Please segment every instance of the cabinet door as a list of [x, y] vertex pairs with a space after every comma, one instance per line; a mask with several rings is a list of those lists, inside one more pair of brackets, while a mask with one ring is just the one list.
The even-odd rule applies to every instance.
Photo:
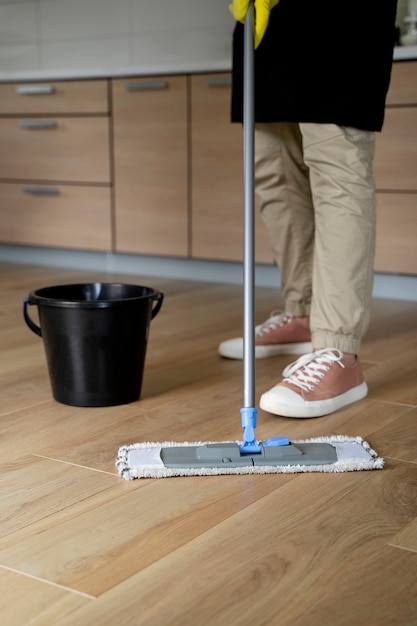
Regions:
[[29, 82], [0, 84], [0, 114], [20, 115], [25, 114], [32, 114], [36, 115], [43, 114], [107, 114], [109, 110], [108, 88], [106, 80], [85, 80], [87, 81]]
[[[192, 75], [191, 92], [191, 194], [192, 216], [192, 256], [196, 258], [241, 261], [243, 257], [243, 135], [242, 125], [230, 123], [231, 78], [229, 74]], [[271, 263], [272, 255], [267, 236], [258, 211], [256, 211], [255, 255], [258, 263]]]
[[393, 63], [390, 87], [387, 96], [387, 106], [396, 105], [405, 106], [403, 105], [417, 104], [417, 61], [399, 61]]
[[376, 249], [375, 266], [375, 271], [405, 274], [417, 274], [417, 196], [412, 193], [379, 193], [377, 206], [378, 216], [377, 241]]
[[0, 155], [0, 178], [46, 181], [105, 183], [110, 183], [109, 134], [109, 122], [107, 117], [28, 117], [22, 118], [8, 118], [0, 119], [1, 150]]
[[378, 194], [377, 215], [377, 233], [375, 267], [376, 271], [385, 272], [417, 274], [417, 113], [417, 61], [400, 61], [393, 64], [391, 82], [387, 100], [387, 106], [384, 126], [381, 133], [376, 135], [376, 150], [374, 166]]
[[381, 133], [376, 135], [376, 148], [374, 166], [376, 182], [378, 190], [412, 190], [417, 191], [417, 106], [412, 107], [399, 107], [387, 108], [384, 126]]
[[103, 187], [68, 185], [50, 185], [6, 183], [0, 183], [0, 238], [2, 242], [12, 243], [109, 251], [111, 247], [111, 195], [110, 188]]
[[132, 79], [113, 79], [115, 203], [115, 249], [120, 252], [174, 256], [188, 256], [187, 111], [187, 79], [184, 75], [167, 77]]

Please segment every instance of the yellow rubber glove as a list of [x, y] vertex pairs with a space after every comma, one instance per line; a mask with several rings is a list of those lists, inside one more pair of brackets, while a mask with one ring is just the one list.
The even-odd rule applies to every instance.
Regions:
[[[271, 9], [278, 4], [279, 0], [254, 0], [255, 14], [254, 44], [256, 49], [259, 45], [265, 33], [267, 28]], [[232, 4], [230, 4], [229, 9], [236, 21], [244, 23], [247, 12], [250, 4], [250, 0], [233, 0]]]

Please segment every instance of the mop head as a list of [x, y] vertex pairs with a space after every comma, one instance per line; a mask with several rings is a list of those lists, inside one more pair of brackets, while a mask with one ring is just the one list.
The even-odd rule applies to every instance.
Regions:
[[190, 442], [179, 443], [169, 442], [157, 443], [147, 442], [119, 447], [116, 467], [119, 474], [125, 480], [140, 478], [160, 478], [186, 476], [213, 476], [231, 474], [255, 474], [317, 472], [338, 473], [352, 471], [382, 469], [385, 461], [360, 437], [339, 436], [290, 441], [288, 446], [281, 446], [281, 450], [261, 446], [262, 454], [243, 455], [240, 451], [241, 442]]

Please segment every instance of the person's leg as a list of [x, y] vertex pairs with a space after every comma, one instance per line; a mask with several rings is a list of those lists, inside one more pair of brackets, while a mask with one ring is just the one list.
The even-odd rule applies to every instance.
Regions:
[[260, 210], [270, 241], [275, 262], [280, 269], [281, 289], [285, 304], [285, 312], [293, 316], [309, 316], [312, 296], [312, 272], [314, 237], [314, 210], [311, 194], [308, 169], [303, 161], [302, 138], [298, 124], [290, 123], [276, 123], [272, 124], [256, 124], [255, 129], [255, 189], [260, 201]]
[[[314, 213], [309, 180], [308, 170], [303, 161], [302, 148], [302, 139], [298, 124], [275, 123], [277, 124], [257, 124], [255, 128], [255, 188], [260, 200], [260, 211], [270, 239], [274, 259], [280, 270], [285, 313], [273, 311], [269, 319], [256, 328], [255, 343], [255, 357], [261, 358], [282, 354], [302, 354], [312, 349], [310, 340], [309, 319], [311, 300], [312, 267], [314, 236]], [[219, 352], [222, 357], [242, 359], [243, 355], [243, 338], [239, 337], [220, 343]]]
[[367, 388], [357, 356], [361, 341], [369, 322], [373, 275], [373, 263], [375, 243], [375, 188], [372, 171], [374, 147], [374, 135], [370, 132], [330, 125], [300, 124], [303, 137], [304, 159], [310, 170], [310, 179], [315, 210], [316, 229], [313, 268], [313, 294], [310, 320], [314, 352], [304, 356], [284, 370], [284, 380], [261, 397], [260, 407], [275, 414], [291, 417], [316, 417], [330, 413], [367, 395]]
[[358, 354], [362, 338], [368, 326], [372, 293], [376, 214], [375, 187], [372, 169], [374, 150], [374, 133], [334, 125], [300, 124], [303, 137], [304, 157], [309, 169], [315, 212], [316, 231], [313, 270], [313, 296], [311, 314], [311, 324], [314, 348], [332, 347], [348, 353]]

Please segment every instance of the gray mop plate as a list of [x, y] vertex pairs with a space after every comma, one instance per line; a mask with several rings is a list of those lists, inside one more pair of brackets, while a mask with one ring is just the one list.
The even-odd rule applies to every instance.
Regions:
[[197, 468], [201, 467], [212, 468], [228, 467], [233, 468], [252, 466], [298, 465], [325, 465], [337, 462], [337, 454], [334, 446], [324, 443], [310, 443], [294, 445], [290, 443], [282, 446], [268, 446], [260, 445], [260, 452], [249, 454], [241, 453], [240, 446], [236, 443], [216, 443], [194, 446], [162, 447], [161, 452], [161, 459], [166, 468]]

